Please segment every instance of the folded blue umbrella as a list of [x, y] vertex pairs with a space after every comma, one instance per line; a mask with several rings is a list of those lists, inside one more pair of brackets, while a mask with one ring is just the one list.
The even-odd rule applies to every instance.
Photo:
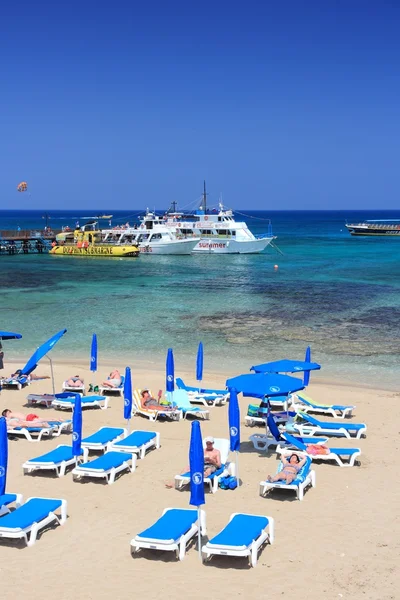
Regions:
[[173, 352], [172, 348], [169, 348], [168, 350], [166, 362], [166, 391], [169, 392], [173, 392], [174, 390], [174, 361]]
[[200, 342], [198, 348], [196, 364], [196, 377], [197, 381], [202, 381], [203, 375], [203, 364], [204, 360], [203, 359], [204, 355], [203, 350], [203, 346], [202, 342]]
[[97, 337], [95, 333], [94, 333], [92, 337], [91, 349], [90, 368], [90, 369], [93, 373], [97, 371]]
[[75, 399], [73, 415], [73, 423], [72, 446], [73, 456], [80, 456], [81, 452], [82, 432], [82, 411], [81, 398], [80, 394], [75, 394]]
[[124, 384], [124, 418], [129, 422], [131, 418], [132, 414], [132, 404], [133, 400], [132, 395], [132, 386], [131, 371], [130, 367], [126, 367], [125, 373]]

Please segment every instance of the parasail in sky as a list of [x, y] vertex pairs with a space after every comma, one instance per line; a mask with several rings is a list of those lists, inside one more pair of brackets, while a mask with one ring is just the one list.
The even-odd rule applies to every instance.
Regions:
[[23, 192], [27, 191], [28, 187], [27, 182], [22, 182], [18, 184], [17, 189], [18, 192]]

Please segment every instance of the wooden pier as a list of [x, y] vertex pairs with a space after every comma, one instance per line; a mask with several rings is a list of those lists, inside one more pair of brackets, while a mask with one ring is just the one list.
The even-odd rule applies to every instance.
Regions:
[[59, 230], [55, 231], [48, 228], [42, 231], [36, 230], [0, 230], [0, 255], [12, 255], [38, 253], [38, 254], [47, 253], [51, 248], [52, 241], [54, 241]]

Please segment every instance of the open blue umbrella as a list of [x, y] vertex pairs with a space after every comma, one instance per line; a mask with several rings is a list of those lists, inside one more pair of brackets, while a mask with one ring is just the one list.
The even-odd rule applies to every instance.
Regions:
[[124, 417], [127, 421], [128, 430], [129, 432], [129, 425], [132, 414], [132, 386], [131, 371], [130, 367], [126, 367], [125, 373], [124, 384]]
[[200, 506], [205, 504], [204, 479], [204, 454], [201, 431], [200, 424], [198, 421], [193, 421], [191, 425], [191, 434], [189, 452], [190, 474], [190, 505], [198, 507], [198, 522], [199, 526], [198, 531], [198, 543], [200, 559], [201, 559], [201, 519]]
[[[24, 367], [21, 371], [21, 375], [28, 375], [34, 370], [41, 359], [48, 354], [48, 353], [59, 340], [67, 331], [67, 329], [63, 329], [49, 339], [38, 348], [33, 354]], [[54, 376], [53, 371], [52, 362], [49, 356], [48, 357], [50, 362], [52, 379], [53, 389], [53, 394], [55, 394]]]
[[173, 402], [174, 382], [174, 361], [173, 352], [172, 348], [169, 348], [167, 353], [166, 366], [166, 391], [171, 393], [171, 402]]
[[8, 459], [8, 448], [7, 429], [6, 420], [3, 416], [0, 419], [0, 496], [4, 495], [6, 490], [6, 482]]
[[235, 452], [236, 472], [236, 476], [238, 485], [240, 485], [239, 480], [238, 453], [240, 449], [240, 414], [238, 398], [236, 389], [230, 388], [228, 415], [229, 428], [230, 444], [230, 451]]
[[18, 333], [9, 332], [0, 330], [0, 338], [1, 340], [20, 339], [22, 338], [22, 335]]
[[80, 456], [81, 452], [82, 432], [82, 411], [81, 398], [80, 394], [75, 394], [75, 398], [73, 414], [73, 422], [72, 445], [73, 456]]
[[302, 380], [289, 376], [278, 374], [259, 374], [245, 374], [226, 380], [226, 386], [235, 388], [238, 392], [242, 392], [244, 396], [247, 396], [259, 398], [279, 396], [284, 396], [297, 391], [304, 389], [304, 385]]
[[98, 372], [97, 371], [97, 335], [94, 333], [92, 337], [91, 349], [90, 364], [90, 370], [94, 373]]
[[197, 381], [202, 381], [203, 375], [203, 361], [204, 363], [203, 357], [204, 353], [203, 352], [203, 346], [202, 342], [200, 342], [198, 348], [196, 364], [196, 377]]

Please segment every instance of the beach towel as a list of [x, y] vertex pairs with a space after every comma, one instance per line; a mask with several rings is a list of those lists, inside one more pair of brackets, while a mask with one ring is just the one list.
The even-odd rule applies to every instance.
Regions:
[[326, 445], [320, 444], [322, 445], [311, 444], [307, 444], [306, 446], [306, 450], [308, 454], [313, 455], [329, 455], [330, 453], [330, 449]]

